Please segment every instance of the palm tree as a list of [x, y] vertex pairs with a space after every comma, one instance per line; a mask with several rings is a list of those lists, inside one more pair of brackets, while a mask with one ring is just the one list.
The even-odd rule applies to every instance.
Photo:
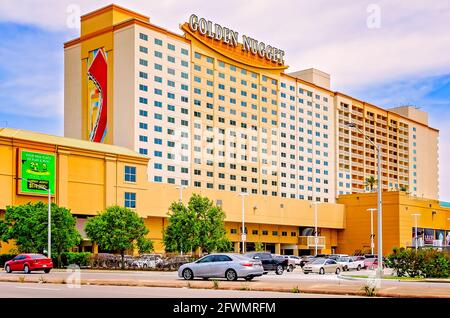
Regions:
[[372, 192], [376, 183], [377, 183], [377, 178], [376, 180], [374, 176], [369, 176], [371, 177], [366, 178], [365, 185], [367, 188], [368, 186], [371, 192]]

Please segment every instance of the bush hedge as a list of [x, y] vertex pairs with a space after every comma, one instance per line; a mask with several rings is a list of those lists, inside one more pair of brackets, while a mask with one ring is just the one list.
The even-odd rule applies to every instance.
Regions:
[[[80, 267], [90, 267], [92, 264], [92, 253], [88, 252], [65, 252], [61, 254], [61, 267], [66, 267], [73, 264], [77, 265]], [[57, 261], [55, 259], [53, 260], [54, 264], [57, 264]]]
[[420, 249], [416, 251], [415, 249], [394, 248], [392, 254], [387, 257], [387, 265], [392, 268], [398, 277], [402, 277], [406, 276], [411, 277], [442, 278], [448, 278], [450, 275], [450, 259], [449, 255], [438, 251], [435, 249]]

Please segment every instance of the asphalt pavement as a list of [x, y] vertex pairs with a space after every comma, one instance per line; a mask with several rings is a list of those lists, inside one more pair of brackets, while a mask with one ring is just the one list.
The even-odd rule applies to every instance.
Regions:
[[203, 289], [179, 288], [143, 287], [109, 286], [88, 286], [84, 285], [77, 288], [69, 288], [68, 285], [54, 284], [18, 283], [0, 283], [0, 298], [62, 298], [109, 298], [319, 298], [349, 297], [350, 296], [306, 294], [297, 293], [246, 291], [219, 290]]

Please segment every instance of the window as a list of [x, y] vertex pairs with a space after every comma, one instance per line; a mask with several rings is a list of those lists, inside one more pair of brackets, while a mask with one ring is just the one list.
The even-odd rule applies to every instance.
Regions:
[[140, 53], [141, 52], [147, 54], [148, 52], [148, 48], [141, 46], [139, 48]]
[[160, 45], [160, 47], [163, 43], [162, 40], [158, 39], [155, 38], [154, 42], [156, 45]]
[[181, 54], [186, 55], [188, 55], [188, 50], [183, 48], [181, 50]]
[[140, 39], [146, 41], [148, 41], [148, 35], [141, 33], [140, 32], [139, 37]]
[[124, 197], [124, 204], [126, 208], [136, 208], [136, 193], [130, 192], [125, 192]]
[[175, 45], [169, 43], [167, 46], [169, 50], [175, 51]]
[[136, 167], [129, 166], [125, 166], [125, 176], [124, 174], [125, 181], [130, 182], [136, 182]]

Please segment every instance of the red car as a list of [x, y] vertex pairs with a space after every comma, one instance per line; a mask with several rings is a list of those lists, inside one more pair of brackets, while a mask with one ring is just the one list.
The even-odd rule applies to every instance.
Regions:
[[5, 272], [10, 273], [13, 271], [24, 271], [26, 275], [32, 272], [30, 271], [42, 270], [46, 273], [49, 273], [53, 266], [52, 260], [41, 254], [20, 254], [15, 257], [11, 260], [5, 263]]
[[[376, 258], [366, 258], [364, 261], [364, 267], [367, 269], [376, 269], [378, 266], [378, 259]], [[382, 264], [382, 268], [385, 268], [385, 263], [383, 260]]]

